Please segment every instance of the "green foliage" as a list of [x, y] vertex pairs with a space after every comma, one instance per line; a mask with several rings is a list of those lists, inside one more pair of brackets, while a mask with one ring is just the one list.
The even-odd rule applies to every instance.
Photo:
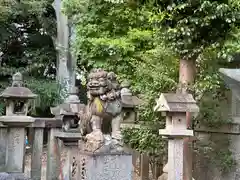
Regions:
[[229, 33], [229, 34], [226, 41], [225, 42], [223, 46], [222, 51], [218, 53], [218, 57], [221, 58], [225, 59], [230, 62], [234, 60], [234, 55], [239, 54], [240, 52], [240, 42], [239, 38], [240, 32], [240, 27], [238, 26], [231, 29], [233, 30]]
[[[210, 135], [208, 141], [199, 141], [196, 143], [197, 151], [197, 156], [199, 156], [205, 164], [211, 164], [219, 169], [219, 171], [223, 174], [230, 172], [231, 172], [232, 168], [236, 165], [236, 161], [234, 160], [232, 156], [232, 152], [229, 149], [229, 141], [227, 136], [225, 135], [221, 135], [216, 138], [211, 138]], [[218, 150], [221, 149], [221, 151]]]
[[[154, 26], [149, 20], [152, 9], [144, 6], [139, 7], [134, 4], [114, 4], [100, 0], [95, 1], [81, 1], [81, 4], [74, 1], [65, 1], [65, 7], [64, 11], [73, 18], [73, 22], [76, 27], [76, 39], [74, 43], [74, 53], [78, 58], [78, 68], [84, 67], [88, 71], [92, 68], [97, 67], [101, 67], [109, 71], [113, 71], [117, 74], [120, 81], [127, 79], [131, 81], [132, 85], [132, 89], [135, 93], [139, 94], [145, 103], [139, 108], [140, 114], [140, 119], [146, 123], [150, 124], [154, 127], [158, 127], [163, 126], [163, 122], [159, 124], [159, 117], [152, 111], [155, 104], [155, 98], [157, 98], [160, 92], [164, 92], [175, 89], [177, 82], [177, 64], [176, 58], [172, 52], [161, 42], [156, 41], [158, 35]], [[157, 130], [130, 130], [125, 132], [126, 141], [133, 147], [141, 151], [149, 152], [152, 155], [158, 155], [164, 152], [161, 138], [157, 134]], [[151, 137], [155, 139], [152, 144], [148, 143]], [[84, 9], [84, 13], [79, 12], [79, 10]], [[130, 138], [131, 133], [134, 137]]]
[[[133, 129], [124, 129], [124, 139], [126, 140], [125, 143], [130, 145], [132, 147], [140, 152], [148, 152], [149, 155], [155, 155], [160, 152], [156, 152], [157, 148], [161, 147], [161, 151], [163, 151], [163, 154], [166, 148], [162, 142], [161, 138], [157, 134], [158, 129], [156, 128], [152, 129], [148, 128], [143, 128], [139, 130]], [[139, 142], [139, 138], [143, 143]], [[146, 142], [150, 142], [148, 144], [144, 143]], [[157, 142], [159, 143], [156, 143]]]
[[30, 88], [39, 95], [39, 99], [41, 99], [37, 105], [38, 113], [34, 115], [50, 115], [45, 109], [49, 109], [49, 106], [54, 105], [57, 97], [58, 97], [56, 88], [57, 84], [52, 81], [55, 79], [56, 69], [56, 52], [55, 50], [52, 36], [56, 33], [55, 13], [50, 0], [22, 0], [18, 1], [14, 0], [0, 0], [0, 75], [0, 80], [2, 85], [1, 89], [3, 89], [9, 84], [9, 80], [12, 75], [18, 71], [22, 73], [24, 77], [31, 77], [27, 82]]
[[163, 35], [161, 36], [170, 46], [174, 51], [181, 55], [181, 58], [188, 59], [195, 59], [200, 54], [208, 47], [213, 45], [216, 46], [221, 46], [229, 30], [231, 30], [232, 26], [238, 25], [240, 21], [239, 11], [231, 6], [227, 1], [210, 1], [206, 0], [194, 1], [184, 1], [174, 1], [170, 4], [166, 4], [163, 8], [165, 14], [163, 18], [152, 19], [162, 30]]
[[[227, 56], [232, 57], [233, 49], [226, 53], [226, 57], [219, 56], [219, 53], [223, 51], [225, 47], [220, 48], [218, 47], [209, 47], [198, 57], [197, 61], [198, 73], [196, 77], [196, 81], [193, 87], [193, 90], [195, 94], [195, 97], [199, 103], [198, 104], [200, 108], [200, 112], [194, 123], [195, 126], [205, 126], [209, 128], [215, 128], [217, 129], [231, 122], [231, 118], [230, 114], [231, 110], [229, 104], [231, 104], [231, 94], [220, 77], [218, 71], [220, 67], [227, 67], [225, 68], [234, 67], [231, 63], [228, 62]], [[222, 136], [218, 139], [209, 138], [207, 142], [200, 141], [196, 143], [195, 147], [197, 152], [204, 160], [206, 164], [211, 164], [218, 168], [222, 173], [226, 173], [230, 171], [235, 165], [235, 161], [229, 148], [229, 143], [228, 136], [226, 135]], [[218, 151], [221, 149], [221, 152]], [[233, 41], [234, 43], [237, 41]]]
[[[54, 27], [47, 31], [45, 31], [44, 26], [45, 25], [41, 23], [42, 21], [46, 22], [53, 18], [54, 15], [52, 14], [51, 10], [47, 11], [48, 6], [45, 1], [29, 1], [25, 0], [19, 2], [15, 0], [13, 4], [6, 2], [4, 8], [9, 9], [7, 19], [5, 16], [5, 22], [2, 22], [0, 28], [0, 38], [1, 46], [0, 44], [1, 66], [1, 76], [8, 76], [12, 74], [12, 72], [20, 71], [30, 75], [43, 76], [43, 71], [48, 67], [47, 74], [52, 74], [53, 68], [55, 64], [56, 59], [55, 50], [53, 45], [52, 38], [48, 35], [54, 32]], [[44, 16], [47, 16], [46, 21], [42, 20]], [[46, 8], [42, 8], [43, 5]]]
[[38, 96], [35, 102], [35, 110], [36, 111], [32, 112], [34, 116], [41, 114], [45, 114], [45, 116], [51, 116], [49, 107], [51, 107], [59, 105], [61, 103], [60, 98], [60, 90], [59, 86], [56, 82], [55, 80], [48, 80], [47, 83], [45, 79], [28, 79], [26, 82], [26, 86], [30, 89], [36, 94], [38, 95]]
[[228, 63], [226, 63], [226, 60], [218, 57], [219, 52], [222, 52], [222, 49], [210, 47], [204, 50], [200, 56], [196, 59], [198, 69], [198, 73], [196, 77], [196, 81], [192, 88], [196, 99], [199, 103], [200, 108], [200, 112], [195, 122], [196, 123], [200, 123], [209, 126], [219, 127], [223, 124], [229, 123], [229, 114], [230, 110], [228, 104], [230, 103], [228, 97], [229, 99], [229, 92], [228, 94], [224, 83], [219, 75], [218, 71], [220, 67], [228, 67]]
[[[223, 0], [219, 1], [209, 1], [205, 0], [193, 1], [188, 1], [184, 0], [178, 1], [148, 1], [130, 0], [126, 1], [104, 0], [97, 0], [93, 1], [85, 0], [81, 1], [71, 0], [64, 0], [64, 12], [70, 17], [76, 28], [76, 39], [74, 42], [73, 51], [76, 56], [79, 69], [83, 69], [87, 71], [95, 67], [100, 67], [118, 74], [120, 81], [127, 79], [131, 80], [133, 91], [137, 94], [144, 100], [144, 104], [139, 108], [140, 116], [140, 120], [143, 121], [151, 127], [162, 128], [165, 122], [161, 120], [160, 116], [153, 112], [153, 108], [155, 104], [155, 100], [161, 92], [175, 91], [178, 79], [178, 59], [182, 58], [185, 59], [196, 60], [197, 70], [196, 82], [191, 89], [199, 103], [201, 110], [200, 117], [194, 122], [200, 122], [206, 125], [219, 126], [224, 123], [229, 122], [222, 110], [226, 104], [225, 87], [218, 73], [218, 67], [229, 67], [228, 59], [233, 56], [233, 53], [239, 52], [239, 41], [237, 38], [239, 20], [238, 1], [234, 0], [231, 3]], [[145, 151], [152, 155], [164, 155], [163, 141], [158, 135], [156, 129], [124, 130], [125, 142], [129, 144], [140, 151]], [[150, 136], [154, 139], [149, 141]]]
[[5, 111], [4, 107], [5, 107], [4, 103], [0, 103], [0, 115], [2, 115], [6, 112], [3, 111]]
[[229, 0], [229, 5], [230, 3], [231, 7], [237, 9], [235, 10], [239, 10], [240, 8], [240, 2], [237, 0]]

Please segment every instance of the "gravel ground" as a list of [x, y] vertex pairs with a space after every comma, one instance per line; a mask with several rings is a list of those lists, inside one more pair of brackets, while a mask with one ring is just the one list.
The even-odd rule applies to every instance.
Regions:
[[[42, 174], [41, 180], [46, 180], [46, 174], [47, 158], [47, 154], [46, 149], [44, 152], [43, 150], [42, 161], [42, 170], [41, 174]], [[31, 163], [31, 155], [29, 152], [27, 155], [26, 153], [25, 159], [26, 157], [25, 166], [25, 175], [28, 177], [30, 177]], [[133, 180], [140, 180], [140, 179], [136, 172], [131, 173], [133, 174]], [[61, 158], [63, 158], [65, 155], [66, 154], [61, 154]], [[138, 167], [137, 168], [138, 170]]]

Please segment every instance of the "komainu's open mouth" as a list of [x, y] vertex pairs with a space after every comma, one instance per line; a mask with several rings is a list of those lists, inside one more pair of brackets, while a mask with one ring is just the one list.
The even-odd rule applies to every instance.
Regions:
[[101, 88], [106, 88], [108, 86], [96, 86], [92, 85], [90, 86], [89, 84], [88, 89], [91, 90], [97, 90]]

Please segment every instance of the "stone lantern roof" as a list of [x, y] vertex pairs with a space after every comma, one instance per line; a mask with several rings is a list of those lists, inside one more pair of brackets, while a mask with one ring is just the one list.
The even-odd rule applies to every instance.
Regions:
[[122, 89], [121, 90], [121, 98], [123, 106], [123, 107], [128, 108], [134, 108], [136, 106], [141, 104], [142, 102], [138, 97], [133, 95], [131, 90], [130, 89], [130, 85], [131, 85], [128, 81], [124, 81], [121, 85]]
[[196, 103], [196, 102], [191, 94], [184, 94], [166, 93], [161, 93], [160, 98], [156, 100], [157, 104], [157, 105], [154, 109], [154, 111], [165, 112], [183, 112], [183, 113], [187, 112], [191, 112], [196, 113], [194, 112], [199, 112], [199, 108]]
[[19, 71], [12, 76], [12, 84], [11, 86], [6, 88], [0, 95], [0, 98], [9, 99], [33, 99], [37, 97], [37, 95], [33, 93], [32, 92], [31, 90], [25, 87], [23, 87], [23, 80], [22, 75]]
[[[55, 107], [51, 107], [51, 113], [57, 117], [63, 115], [75, 115], [81, 110], [79, 109], [83, 109], [85, 106], [86, 105], [82, 104], [81, 103], [78, 96], [77, 97], [78, 89], [75, 87], [73, 87], [70, 91], [69, 95], [62, 104], [59, 105]], [[72, 105], [77, 105], [78, 107], [78, 108], [74, 110], [72, 107]]]

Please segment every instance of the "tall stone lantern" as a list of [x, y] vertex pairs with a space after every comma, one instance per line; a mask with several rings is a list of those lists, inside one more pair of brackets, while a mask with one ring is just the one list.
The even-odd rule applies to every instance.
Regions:
[[[51, 112], [55, 115], [55, 118], [60, 118], [62, 121], [62, 131], [56, 132], [54, 134], [56, 139], [60, 140], [62, 142], [61, 153], [65, 154], [66, 155], [64, 160], [63, 161], [63, 165], [62, 172], [64, 179], [65, 180], [70, 180], [77, 179], [77, 170], [76, 163], [78, 148], [78, 142], [82, 137], [82, 136], [78, 127], [78, 120], [79, 122], [78, 114], [85, 109], [85, 105], [80, 103], [79, 97], [77, 96], [77, 92], [78, 92], [76, 87], [73, 87], [70, 92], [68, 97], [65, 99], [64, 103], [59, 105], [59, 106], [51, 108]], [[49, 170], [47, 170], [47, 177], [50, 178], [57, 178], [56, 173], [52, 172]], [[54, 152], [51, 153], [54, 154]]]
[[193, 136], [193, 130], [187, 129], [186, 112], [191, 112], [195, 117], [199, 111], [199, 107], [196, 105], [196, 101], [193, 98], [191, 94], [180, 94], [166, 93], [162, 93], [157, 101], [157, 104], [154, 110], [162, 113], [162, 115], [166, 117], [166, 125], [165, 129], [160, 129], [159, 134], [163, 136], [168, 138], [168, 163], [164, 169], [168, 168], [167, 180], [183, 180], [184, 176], [183, 169], [183, 149], [184, 137], [189, 137]]
[[22, 74], [18, 72], [12, 76], [12, 86], [8, 87], [0, 94], [0, 98], [4, 99], [6, 104], [6, 115], [0, 117], [0, 122], [4, 125], [6, 125], [8, 129], [7, 134], [8, 138], [7, 143], [6, 166], [6, 171], [13, 173], [24, 173], [24, 167], [25, 145], [25, 133], [26, 135], [25, 127], [34, 122], [34, 118], [27, 116], [29, 109], [30, 101], [28, 101], [37, 97], [37, 95], [33, 93], [27, 88], [23, 86], [23, 81]]

